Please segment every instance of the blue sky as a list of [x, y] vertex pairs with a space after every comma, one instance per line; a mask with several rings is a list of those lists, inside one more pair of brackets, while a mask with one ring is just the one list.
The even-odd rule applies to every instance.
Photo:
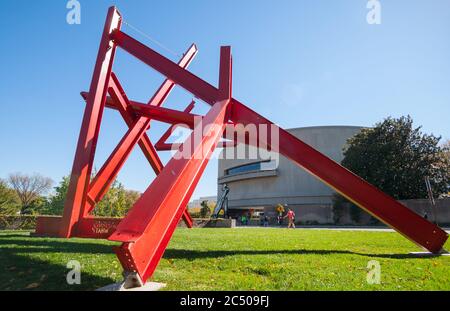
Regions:
[[[66, 0], [29, 1], [21, 0], [0, 0], [0, 143], [0, 177], [5, 178], [10, 172], [40, 173], [59, 181], [62, 176], [70, 173], [84, 106], [78, 92], [88, 89], [107, 8], [115, 3], [125, 20], [180, 54], [194, 41], [199, 47], [199, 53], [189, 70], [213, 84], [217, 83], [220, 45], [231, 45], [233, 54], [233, 92], [235, 97], [284, 128], [320, 125], [355, 125], [370, 126], [388, 116], [410, 115], [425, 131], [450, 139], [450, 42], [448, 34], [450, 27], [450, 2], [446, 0], [421, 1], [405, 0], [382, 0], [382, 25], [369, 25], [366, 21], [366, 0], [218, 1], [134, 1], [81, 0], [81, 25], [66, 24]], [[129, 97], [141, 101], [147, 101], [164, 78], [120, 50], [114, 67]], [[127, 188], [144, 191], [155, 176], [137, 147], [118, 176]], [[95, 164], [98, 169], [127, 129], [117, 112], [107, 111], [104, 116]], [[217, 162], [211, 161], [193, 197], [216, 194]], [[167, 107], [181, 109], [189, 103], [191, 96], [178, 88], [166, 103]], [[124, 31], [172, 59], [177, 59], [125, 25]], [[153, 122], [151, 137], [155, 141], [167, 127]], [[193, 112], [206, 113], [206, 105], [199, 103]], [[161, 156], [167, 162], [168, 153]]]

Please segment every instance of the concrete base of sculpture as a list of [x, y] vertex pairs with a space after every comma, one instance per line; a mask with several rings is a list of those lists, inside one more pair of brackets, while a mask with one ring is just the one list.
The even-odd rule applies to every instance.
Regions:
[[146, 284], [140, 287], [129, 288], [127, 289], [123, 287], [123, 283], [117, 283], [111, 284], [101, 288], [97, 289], [97, 291], [158, 291], [166, 286], [166, 283], [148, 282]]
[[206, 222], [203, 226], [205, 228], [235, 228], [236, 226], [236, 219], [225, 219], [219, 218], [217, 219], [211, 219]]

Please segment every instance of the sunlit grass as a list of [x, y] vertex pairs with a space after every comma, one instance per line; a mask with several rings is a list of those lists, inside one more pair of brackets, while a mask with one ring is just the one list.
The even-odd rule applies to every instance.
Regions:
[[[258, 228], [232, 229], [203, 229], [178, 229], [171, 242], [153, 277], [154, 281], [167, 283], [166, 290], [450, 290], [450, 257], [418, 258], [412, 257], [407, 253], [421, 250], [398, 234], [391, 232], [344, 231]], [[71, 239], [67, 240], [29, 237], [27, 232], [0, 232], [0, 290], [34, 289], [43, 290], [83, 290], [94, 289], [121, 280], [121, 268], [111, 247], [116, 243], [103, 240]], [[66, 265], [69, 260], [78, 260], [82, 266], [81, 285], [69, 286], [66, 282], [66, 275], [69, 270]], [[381, 266], [381, 283], [371, 285], [366, 282], [367, 265], [370, 260], [377, 260]], [[450, 242], [445, 245], [450, 249]]]

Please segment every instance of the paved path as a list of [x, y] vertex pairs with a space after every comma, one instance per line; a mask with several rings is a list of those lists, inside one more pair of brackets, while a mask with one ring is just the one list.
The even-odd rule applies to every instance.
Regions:
[[[346, 231], [363, 231], [384, 232], [395, 232], [395, 230], [389, 228], [371, 227], [335, 227], [331, 226], [323, 227], [320, 226], [316, 227], [307, 227], [297, 226], [296, 229], [315, 230], [325, 230]], [[271, 226], [267, 227], [257, 226], [238, 226], [235, 228], [257, 228], [278, 229], [287, 229], [287, 226], [280, 227], [278, 226]], [[443, 228], [446, 232], [450, 234], [450, 228]]]

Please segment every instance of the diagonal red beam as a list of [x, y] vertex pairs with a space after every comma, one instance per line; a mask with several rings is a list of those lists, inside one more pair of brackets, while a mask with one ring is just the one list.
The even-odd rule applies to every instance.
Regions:
[[418, 215], [397, 201], [345, 168], [286, 131], [278, 127], [268, 120], [236, 100], [232, 100], [232, 120], [236, 124], [255, 124], [258, 130], [263, 126], [272, 127], [279, 136], [278, 142], [270, 134], [266, 139], [258, 141], [257, 147], [270, 149], [280, 153], [294, 162], [357, 205], [369, 213], [397, 231], [418, 245], [434, 253], [441, 251], [444, 244], [448, 237], [447, 233], [437, 226]]
[[227, 107], [230, 100], [224, 100], [214, 105], [204, 118], [204, 122], [199, 125], [183, 145], [190, 146], [194, 140], [196, 130], [203, 134], [201, 141], [197, 142], [188, 155], [179, 154], [172, 158], [166, 166], [140, 198], [119, 225], [114, 233], [110, 236], [109, 240], [125, 242], [115, 250], [125, 271], [137, 272], [144, 282], [152, 274], [156, 267], [195, 188], [223, 131]]
[[123, 49], [132, 55], [157, 71], [175, 83], [209, 104], [212, 105], [217, 102], [220, 98], [219, 90], [207, 82], [188, 71], [180, 67], [169, 59], [165, 57], [119, 30], [112, 34], [115, 43], [119, 45]]
[[[227, 98], [214, 104], [204, 118], [203, 122], [197, 123], [193, 131], [176, 154], [141, 197], [117, 228], [109, 239], [124, 242], [116, 251], [124, 270], [130, 272], [137, 272], [143, 283], [152, 275], [163, 254], [181, 216], [219, 140], [222, 136], [225, 128], [228, 114], [228, 109], [231, 99], [231, 62], [228, 67], [222, 65], [231, 61], [231, 49], [226, 48], [221, 50], [221, 62], [220, 77], [228, 77], [229, 83], [221, 84], [221, 91]], [[229, 72], [223, 74], [224, 70]]]
[[82, 215], [82, 208], [85, 204], [87, 191], [89, 184], [100, 126], [102, 116], [106, 98], [108, 84], [117, 45], [112, 41], [111, 34], [114, 30], [119, 30], [122, 22], [122, 18], [116, 7], [110, 7], [108, 12], [103, 31], [92, 78], [89, 91], [89, 95], [84, 113], [73, 164], [71, 174], [67, 195], [64, 206], [63, 218], [60, 229], [60, 237], [69, 237], [73, 234], [74, 226]]

